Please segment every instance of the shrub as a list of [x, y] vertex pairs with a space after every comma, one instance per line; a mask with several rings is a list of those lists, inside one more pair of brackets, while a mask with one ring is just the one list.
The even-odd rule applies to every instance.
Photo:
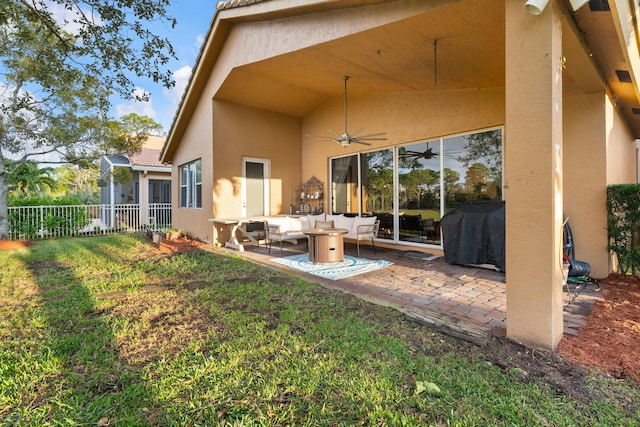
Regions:
[[607, 192], [608, 232], [608, 249], [617, 259], [617, 267], [616, 272], [623, 274], [631, 273], [637, 275], [640, 271], [640, 184], [608, 185]]

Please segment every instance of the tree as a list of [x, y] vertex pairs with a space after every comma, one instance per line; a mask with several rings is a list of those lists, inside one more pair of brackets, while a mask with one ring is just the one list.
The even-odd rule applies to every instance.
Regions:
[[392, 204], [393, 196], [393, 170], [382, 166], [376, 166], [367, 170], [367, 184], [366, 188], [367, 194], [367, 210], [374, 211], [378, 208], [382, 211], [386, 211]]
[[57, 183], [52, 176], [53, 168], [39, 168], [37, 164], [33, 162], [24, 162], [14, 166], [10, 172], [9, 179], [9, 189], [18, 192], [20, 196], [30, 196], [37, 195], [41, 196], [46, 186], [52, 191]]
[[415, 199], [417, 202], [417, 209], [421, 209], [421, 199], [424, 192], [431, 191], [432, 186], [438, 183], [439, 179], [439, 173], [429, 169], [416, 169], [404, 174], [400, 175], [400, 182], [408, 193], [415, 195]]
[[136, 136], [145, 135], [158, 135], [162, 130], [162, 125], [156, 122], [152, 118], [145, 116], [141, 116], [135, 113], [131, 113], [121, 117], [122, 124], [127, 134]]
[[[127, 133], [127, 126], [144, 125], [133, 118], [129, 123], [110, 120], [107, 114], [110, 104], [109, 97], [115, 92], [126, 98], [147, 99], [147, 94], [134, 95], [134, 84], [130, 75], [147, 77], [168, 87], [173, 85], [170, 72], [161, 70], [175, 54], [168, 40], [156, 36], [146, 29], [151, 21], [167, 21], [172, 27], [176, 20], [166, 15], [165, 9], [170, 0], [120, 0], [116, 3], [106, 0], [3, 0], [0, 9], [0, 239], [8, 236], [7, 211], [8, 172], [21, 163], [34, 160], [40, 163], [66, 163], [86, 165], [104, 153], [131, 153], [139, 150], [146, 137], [144, 133]], [[53, 11], [54, 6], [62, 6], [68, 17], [56, 21]], [[72, 25], [75, 30], [73, 34], [67, 31]]]
[[97, 165], [92, 163], [87, 167], [80, 168], [76, 165], [64, 165], [55, 169], [54, 173], [56, 177], [57, 189], [62, 195], [66, 196], [70, 195], [76, 197], [82, 203], [92, 204], [97, 203], [98, 197], [98, 181], [100, 176], [100, 172]]
[[444, 168], [444, 181], [445, 191], [447, 194], [451, 191], [455, 189], [460, 178], [459, 172], [449, 168]]
[[481, 163], [475, 163], [467, 170], [465, 178], [465, 186], [468, 191], [479, 195], [482, 193], [486, 193], [486, 188], [487, 184], [491, 182], [491, 173], [488, 167]]
[[493, 130], [484, 132], [471, 134], [464, 137], [466, 144], [462, 155], [455, 158], [462, 163], [467, 168], [471, 167], [474, 163], [480, 162], [485, 163], [491, 174], [496, 175], [501, 173], [502, 167], [502, 130]]

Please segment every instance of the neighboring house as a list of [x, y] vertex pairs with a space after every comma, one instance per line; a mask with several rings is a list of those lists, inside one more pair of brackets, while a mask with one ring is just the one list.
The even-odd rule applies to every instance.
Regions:
[[[286, 213], [300, 200], [299, 185], [314, 175], [324, 182], [324, 212], [388, 215], [388, 232], [380, 243], [439, 249], [439, 242], [415, 241], [400, 229], [405, 214], [440, 217], [467, 199], [503, 199], [506, 204], [507, 337], [534, 346], [555, 348], [563, 333], [562, 280], [562, 221], [569, 216], [576, 241], [576, 257], [591, 264], [594, 277], [605, 277], [610, 271], [607, 248], [606, 185], [637, 182], [636, 138], [640, 138], [638, 11], [636, 3], [622, 0], [593, 0], [575, 10], [569, 0], [550, 0], [539, 16], [525, 11], [525, 0], [286, 0], [235, 0], [220, 2], [162, 153], [162, 161], [172, 163], [173, 190], [180, 198], [173, 206], [173, 225], [212, 241], [220, 237], [208, 219]], [[346, 115], [344, 107], [345, 82], [348, 86], [347, 132], [352, 135], [386, 133], [383, 139], [359, 143], [336, 143], [324, 137], [343, 134]]]
[[[111, 205], [132, 204], [139, 205], [140, 209], [135, 211], [136, 215], [132, 218], [131, 211], [127, 210], [127, 221], [134, 221], [139, 225], [171, 224], [171, 217], [166, 213], [166, 209], [158, 204], [171, 204], [171, 166], [160, 162], [160, 155], [165, 139], [160, 137], [150, 136], [141, 151], [130, 156], [124, 155], [107, 155], [102, 157], [100, 162], [101, 176], [100, 201], [101, 205]], [[118, 218], [118, 209], [107, 209], [103, 209], [102, 222], [108, 226], [116, 226], [122, 218]], [[118, 173], [117, 168], [125, 169], [126, 173]]]

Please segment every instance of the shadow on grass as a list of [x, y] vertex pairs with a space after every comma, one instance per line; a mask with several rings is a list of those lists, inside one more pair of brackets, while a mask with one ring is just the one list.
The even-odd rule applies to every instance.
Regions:
[[117, 418], [119, 422], [133, 422], [138, 424], [150, 414], [143, 409], [151, 405], [152, 398], [140, 383], [140, 373], [122, 361], [116, 340], [114, 328], [96, 307], [96, 300], [78, 271], [74, 271], [72, 258], [89, 254], [99, 259], [95, 261], [115, 264], [120, 261], [107, 252], [93, 239], [64, 239], [64, 244], [49, 242], [20, 257], [29, 271], [38, 290], [40, 302], [38, 310], [46, 329], [40, 334], [43, 340], [35, 344], [31, 351], [38, 362], [32, 374], [39, 380], [27, 391], [33, 401], [29, 408], [18, 408], [6, 417], [4, 423], [35, 425], [48, 422], [74, 423], [90, 425], [109, 425], [111, 419]]

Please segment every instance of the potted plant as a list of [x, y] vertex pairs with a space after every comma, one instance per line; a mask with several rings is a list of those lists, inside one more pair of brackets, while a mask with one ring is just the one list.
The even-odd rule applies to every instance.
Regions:
[[172, 229], [173, 230], [168, 230], [166, 233], [166, 238], [169, 240], [175, 240], [179, 239], [182, 235], [182, 230], [178, 230]]

